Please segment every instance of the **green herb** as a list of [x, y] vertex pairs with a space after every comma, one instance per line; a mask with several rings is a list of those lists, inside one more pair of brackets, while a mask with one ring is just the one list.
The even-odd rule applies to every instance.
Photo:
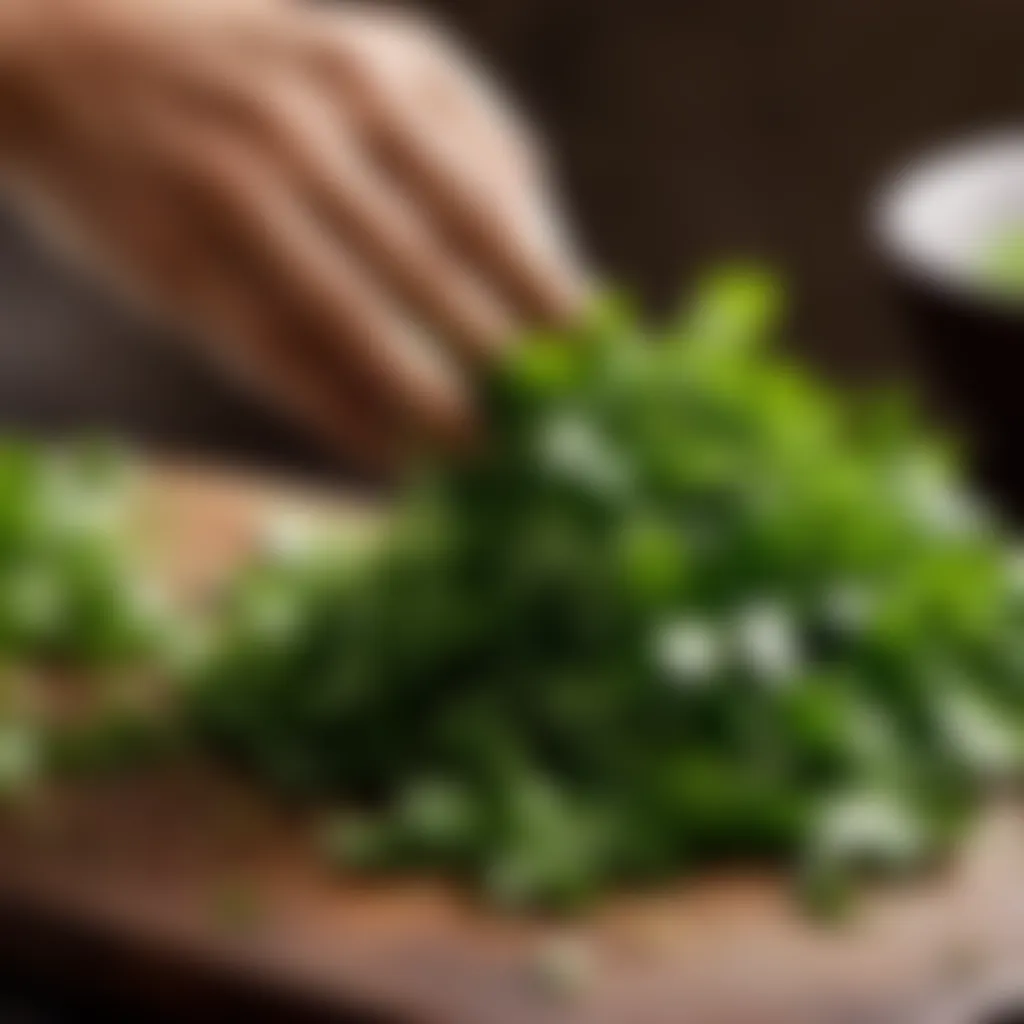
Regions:
[[[156, 656], [166, 645], [169, 621], [151, 599], [153, 591], [137, 555], [133, 467], [127, 458], [112, 447], [94, 442], [59, 445], [5, 437], [0, 440], [0, 791], [22, 791], [53, 769], [95, 767], [136, 758], [143, 746], [154, 747], [147, 735], [165, 729], [139, 711], [140, 698], [152, 696]], [[122, 673], [126, 673], [123, 699], [109, 700]], [[145, 675], [130, 681], [131, 670], [146, 665]]]
[[7, 438], [0, 442], [0, 659], [65, 661], [79, 665], [130, 661], [150, 654], [163, 628], [140, 569], [132, 560], [131, 525], [133, 480], [129, 462], [113, 449], [93, 442], [61, 447]]
[[986, 512], [958, 483], [954, 458], [897, 400], [839, 396], [771, 349], [781, 295], [775, 282], [754, 270], [735, 267], [712, 278], [667, 329], [645, 329], [620, 305], [609, 303], [576, 330], [524, 344], [492, 384], [490, 444], [473, 462], [427, 472], [378, 544], [329, 544], [303, 557], [264, 556], [231, 596], [221, 637], [194, 691], [199, 726], [217, 747], [281, 787], [331, 798], [346, 808], [331, 849], [364, 868], [438, 870], [471, 880], [506, 906], [574, 907], [612, 886], [652, 882], [729, 857], [781, 860], [806, 874], [826, 904], [838, 903], [851, 874], [869, 868], [905, 869], [945, 849], [988, 780], [1019, 769], [1024, 715], [1024, 565]]

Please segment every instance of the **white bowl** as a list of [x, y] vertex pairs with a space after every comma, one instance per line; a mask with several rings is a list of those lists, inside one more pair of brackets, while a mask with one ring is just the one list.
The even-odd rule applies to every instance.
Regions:
[[895, 264], [896, 269], [913, 280], [973, 298], [1005, 304], [1007, 296], [985, 286], [982, 269], [987, 250], [1004, 232], [1019, 227], [1024, 239], [1024, 126], [968, 137], [934, 151], [904, 167], [882, 190], [873, 208], [873, 231], [887, 258]]

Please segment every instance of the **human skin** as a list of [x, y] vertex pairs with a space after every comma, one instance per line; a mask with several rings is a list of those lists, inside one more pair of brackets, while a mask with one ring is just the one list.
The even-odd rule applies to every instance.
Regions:
[[473, 382], [525, 326], [571, 319], [585, 300], [587, 281], [563, 235], [539, 147], [508, 103], [453, 40], [431, 23], [380, 8], [320, 7], [294, 0], [7, 0], [0, 10], [0, 171], [50, 235], [151, 309], [188, 327], [185, 333], [338, 454], [367, 468], [390, 468], [423, 444], [463, 445], [478, 429]]

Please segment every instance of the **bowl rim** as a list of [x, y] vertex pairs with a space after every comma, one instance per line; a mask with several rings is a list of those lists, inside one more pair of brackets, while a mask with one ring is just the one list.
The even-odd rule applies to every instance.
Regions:
[[[975, 131], [926, 147], [885, 177], [870, 199], [868, 226], [872, 246], [905, 279], [934, 291], [1017, 317], [1024, 317], [1024, 284], [1019, 297], [986, 285], [971, 269], [969, 245], [960, 247], [957, 257], [940, 251], [919, 235], [914, 237], [913, 215], [907, 209], [916, 200], [920, 206], [922, 193], [926, 188], [940, 197], [942, 190], [957, 187], [953, 180], [959, 177], [961, 192], [977, 187], [983, 176], [976, 173], [973, 183], [966, 172], [988, 169], [993, 176], [997, 171], [1018, 184], [1020, 200], [1015, 213], [1024, 234], [1024, 121], [1016, 124]], [[978, 235], [991, 231], [991, 225], [978, 221], [968, 229]], [[942, 205], [932, 197], [936, 209]]]

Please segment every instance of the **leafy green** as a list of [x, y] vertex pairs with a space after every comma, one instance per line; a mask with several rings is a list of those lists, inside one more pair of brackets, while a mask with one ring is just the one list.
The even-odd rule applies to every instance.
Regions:
[[[137, 524], [133, 466], [127, 458], [109, 445], [93, 442], [59, 445], [8, 437], [0, 440], [0, 792], [20, 788], [66, 756], [65, 750], [88, 743], [93, 752], [113, 744], [99, 737], [107, 731], [108, 710], [96, 708], [86, 716], [69, 714], [69, 709], [83, 707], [82, 689], [94, 694], [104, 679], [152, 662], [166, 640], [168, 620], [152, 599], [155, 587], [144, 570], [133, 540]], [[119, 711], [121, 735], [126, 732], [127, 711]], [[137, 692], [147, 688], [150, 678], [131, 687]]]
[[832, 392], [771, 348], [781, 307], [777, 283], [754, 269], [733, 267], [712, 277], [666, 329], [644, 329], [622, 303], [608, 302], [577, 329], [525, 343], [492, 382], [490, 443], [471, 462], [425, 471], [378, 543], [327, 543], [307, 556], [266, 556], [253, 565], [231, 594], [220, 641], [194, 689], [198, 725], [217, 747], [280, 787], [335, 799], [341, 808], [325, 841], [337, 857], [363, 868], [437, 870], [470, 879], [507, 905], [574, 906], [613, 885], [651, 882], [727, 858], [770, 858], [795, 865], [835, 906], [846, 874], [863, 864], [900, 870], [944, 849], [989, 779], [1019, 768], [1024, 712], [1024, 577], [1020, 560], [990, 515], [957, 483], [955, 457], [892, 396], [852, 398]]
[[67, 661], [75, 664], [125, 662], [144, 656], [155, 644], [161, 628], [159, 610], [152, 605], [152, 587], [134, 557], [132, 541], [134, 505], [131, 496], [133, 481], [130, 465], [115, 449], [94, 442], [61, 447], [7, 438], [0, 443], [0, 660], [9, 662], [29, 660]]

